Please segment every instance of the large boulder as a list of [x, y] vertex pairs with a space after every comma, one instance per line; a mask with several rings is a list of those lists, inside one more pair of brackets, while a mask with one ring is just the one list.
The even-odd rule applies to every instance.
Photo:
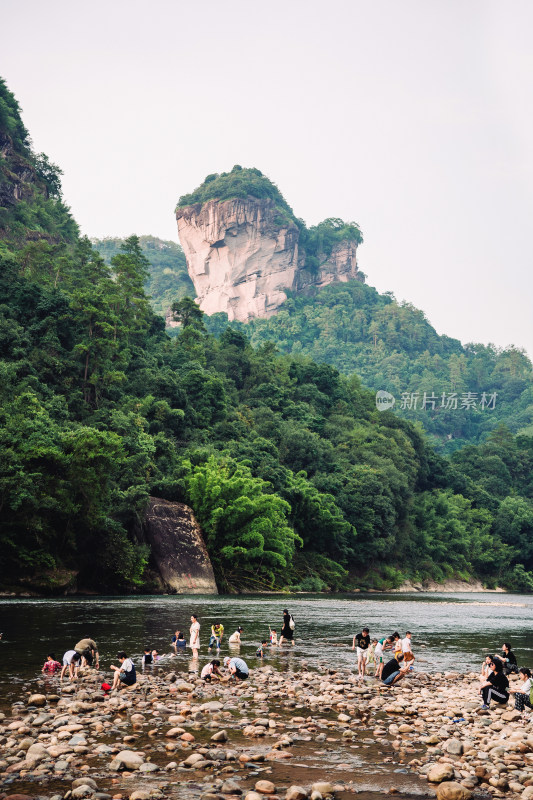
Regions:
[[159, 577], [163, 591], [174, 593], [218, 594], [213, 570], [200, 528], [194, 516], [192, 509], [184, 504], [151, 497], [147, 509], [143, 528], [145, 540], [151, 549], [151, 566]]
[[436, 790], [437, 794], [437, 800], [469, 800], [472, 794], [470, 790], [458, 782], [452, 781], [445, 781], [438, 786]]
[[439, 763], [434, 764], [427, 773], [427, 777], [428, 781], [438, 783], [451, 780], [454, 776], [454, 771], [453, 766], [447, 763]]

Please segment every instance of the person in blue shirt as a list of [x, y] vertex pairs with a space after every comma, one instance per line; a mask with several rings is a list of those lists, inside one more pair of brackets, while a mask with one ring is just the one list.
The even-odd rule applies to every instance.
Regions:
[[231, 658], [227, 657], [224, 660], [224, 665], [228, 668], [231, 677], [241, 681], [246, 680], [249, 676], [249, 669], [245, 661], [238, 657]]

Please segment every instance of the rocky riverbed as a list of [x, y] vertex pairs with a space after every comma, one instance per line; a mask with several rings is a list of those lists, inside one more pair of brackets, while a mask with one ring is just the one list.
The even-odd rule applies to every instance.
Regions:
[[362, 685], [351, 671], [302, 667], [296, 672], [279, 672], [267, 665], [252, 670], [249, 682], [206, 684], [193, 674], [173, 672], [142, 675], [135, 688], [106, 696], [100, 688], [103, 676], [90, 671], [73, 684], [61, 684], [55, 679], [25, 687], [27, 694], [0, 714], [0, 799], [47, 798], [54, 800], [156, 800], [169, 797], [184, 800], [277, 800], [320, 800], [331, 796], [344, 800], [356, 794], [387, 793], [410, 797], [437, 795], [438, 800], [465, 800], [493, 796], [533, 800], [533, 723], [524, 720], [510, 707], [481, 710], [477, 675], [414, 673], [390, 690], [370, 679]]

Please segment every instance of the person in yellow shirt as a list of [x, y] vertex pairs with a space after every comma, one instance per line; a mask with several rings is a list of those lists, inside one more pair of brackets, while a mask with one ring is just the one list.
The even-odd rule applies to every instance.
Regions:
[[211, 626], [211, 636], [209, 641], [208, 650], [211, 650], [212, 646], [215, 645], [218, 651], [220, 649], [221, 641], [223, 637], [224, 630], [224, 626], [219, 621]]

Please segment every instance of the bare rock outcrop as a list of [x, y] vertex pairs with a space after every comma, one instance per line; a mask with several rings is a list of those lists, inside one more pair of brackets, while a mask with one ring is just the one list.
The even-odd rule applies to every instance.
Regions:
[[298, 226], [279, 210], [272, 199], [248, 197], [247, 199], [214, 200], [178, 208], [176, 212], [180, 242], [186, 255], [188, 271], [196, 290], [198, 304], [208, 314], [226, 311], [230, 320], [247, 321], [255, 317], [267, 317], [273, 314], [286, 299], [286, 290], [303, 291], [312, 286], [322, 287], [330, 283], [359, 278], [356, 256], [357, 244], [352, 241], [343, 241], [335, 245], [330, 255], [322, 258], [314, 269], [306, 268], [306, 254], [299, 244], [300, 234]]
[[171, 593], [218, 594], [213, 570], [200, 528], [191, 508], [182, 503], [168, 501], [152, 497], [149, 502], [143, 527], [145, 540], [151, 546], [151, 566], [158, 576], [162, 591]]

